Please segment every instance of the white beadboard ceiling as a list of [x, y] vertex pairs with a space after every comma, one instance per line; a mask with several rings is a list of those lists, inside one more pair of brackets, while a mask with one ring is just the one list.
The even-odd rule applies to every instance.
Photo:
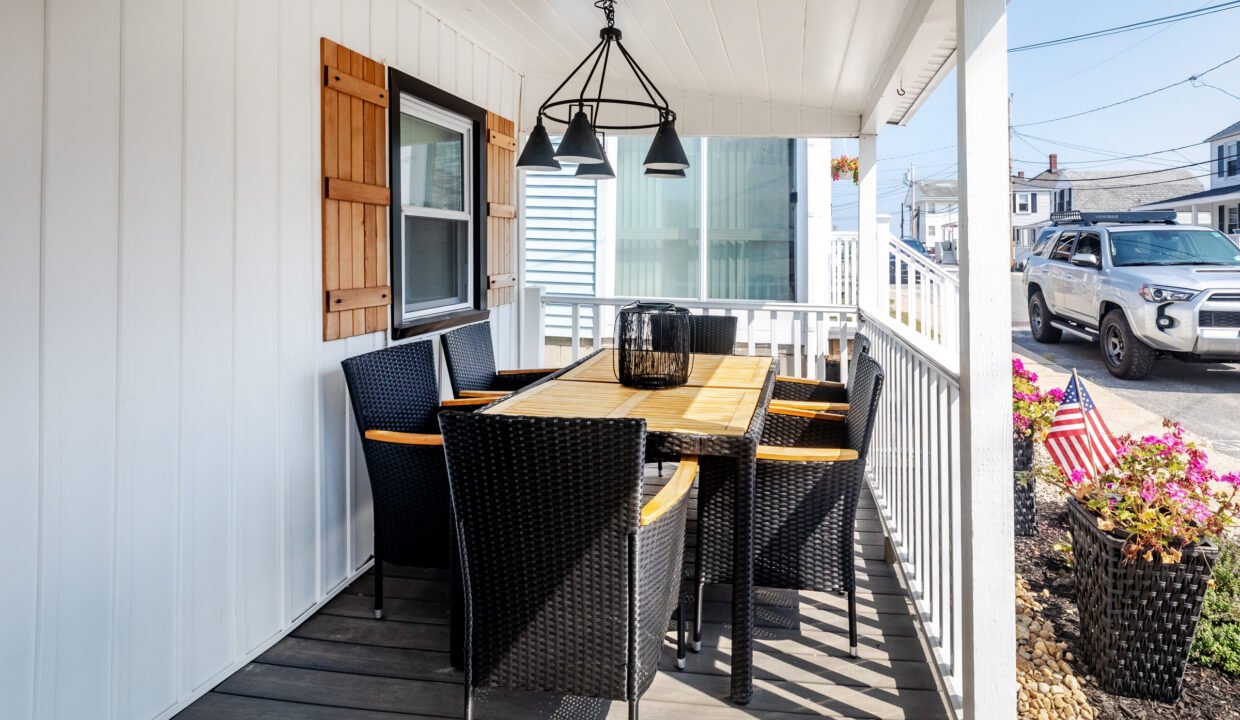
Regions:
[[[681, 134], [796, 136], [847, 136], [876, 131], [881, 123], [905, 123], [953, 62], [955, 49], [955, 3], [950, 0], [618, 0], [615, 19], [627, 49], [660, 88], [678, 114]], [[597, 42], [604, 19], [591, 0], [423, 0], [425, 7], [511, 63], [523, 76], [520, 127], [528, 130], [542, 101]], [[621, 59], [613, 56], [607, 86], [609, 95], [643, 95]], [[556, 99], [570, 96], [568, 87]]]

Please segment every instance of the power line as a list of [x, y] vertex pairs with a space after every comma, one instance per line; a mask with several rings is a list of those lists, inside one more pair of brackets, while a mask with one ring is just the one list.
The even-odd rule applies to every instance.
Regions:
[[1236, 55], [1204, 71], [1184, 79], [1141, 94], [1101, 106], [1068, 115], [1031, 122], [1017, 124], [1010, 126], [1013, 128], [1026, 127], [1047, 124], [1078, 117], [1108, 109], [1156, 94], [1187, 83], [1193, 83], [1198, 81], [1207, 74], [1239, 59], [1240, 55]]
[[1233, 9], [1240, 4], [1240, 0], [1232, 0], [1216, 5], [1114, 27], [1046, 41], [1010, 48], [1007, 52], [1014, 53], [1039, 49], [1108, 36], [1180, 21]]
[[[1116, 160], [1135, 159], [1142, 158], [1199, 147], [1202, 143], [1192, 143], [1162, 150], [1123, 155], [1116, 151], [1078, 144], [1071, 143], [1064, 141], [1016, 132], [1015, 135], [1023, 139], [1033, 140], [1104, 155], [1108, 155], [1112, 157], [1099, 160], [1092, 160], [1068, 162], [1062, 164], [1076, 164], [1106, 162]], [[1040, 148], [1032, 148], [1040, 152]]]
[[[1017, 95], [1024, 93], [1033, 92], [1056, 85], [1062, 82], [1085, 73], [1109, 62], [1122, 55], [1127, 53], [1170, 29], [1172, 25], [1168, 24], [1154, 32], [1097, 62], [1054, 80], [1031, 87], [1013, 91]], [[1196, 9], [1203, 9], [1211, 0], [1207, 0]]]

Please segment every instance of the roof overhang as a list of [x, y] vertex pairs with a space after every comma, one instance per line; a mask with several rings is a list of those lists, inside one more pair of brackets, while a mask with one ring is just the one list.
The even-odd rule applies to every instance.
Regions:
[[1214, 205], [1240, 202], [1240, 185], [1215, 191], [1206, 191], [1168, 199], [1131, 208], [1135, 211], [1162, 210], [1190, 211], [1195, 206], [1201, 209], [1208, 209]]
[[[681, 135], [812, 137], [852, 137], [890, 122], [905, 123], [950, 69], [955, 50], [955, 3], [951, 0], [677, 0], [620, 0], [616, 7], [616, 27], [622, 31], [625, 46], [660, 89], [678, 115], [677, 128]], [[513, 66], [522, 75], [520, 128], [529, 130], [541, 104], [596, 43], [604, 19], [589, 0], [423, 0], [428, 9]], [[613, 56], [606, 94], [627, 99], [645, 98], [645, 93], [625, 66]], [[652, 111], [620, 108], [600, 121], [623, 119]], [[555, 99], [569, 98], [580, 91], [580, 86], [562, 90]]]

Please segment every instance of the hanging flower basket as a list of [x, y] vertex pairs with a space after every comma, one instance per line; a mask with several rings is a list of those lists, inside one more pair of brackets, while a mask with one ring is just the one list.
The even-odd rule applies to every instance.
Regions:
[[859, 184], [858, 158], [854, 156], [840, 156], [832, 160], [831, 171], [833, 181], [838, 181], [845, 176], [850, 175], [854, 184]]
[[1089, 670], [1107, 692], [1174, 703], [1182, 693], [1184, 672], [1218, 548], [1208, 542], [1182, 550], [1179, 563], [1164, 563], [1160, 558], [1127, 560], [1124, 552], [1125, 540], [1099, 529], [1096, 516], [1090, 513], [1075, 499], [1069, 499], [1069, 515], [1075, 564], [1076, 588], [1082, 641]]

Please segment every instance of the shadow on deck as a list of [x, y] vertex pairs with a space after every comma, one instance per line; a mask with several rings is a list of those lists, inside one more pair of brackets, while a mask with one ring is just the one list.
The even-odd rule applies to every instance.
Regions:
[[[936, 719], [949, 717], [919, 639], [907, 594], [893, 568], [883, 562], [879, 519], [867, 490], [858, 513], [857, 540], [859, 659], [848, 657], [846, 598], [830, 594], [763, 589], [756, 592], [755, 685], [752, 703], [742, 708], [729, 703], [730, 589], [726, 586], [707, 586], [702, 652], [690, 655], [686, 671], [675, 670], [675, 636], [669, 632], [659, 674], [640, 702], [643, 719], [691, 718], [695, 720], [792, 720], [803, 717]], [[385, 573], [385, 620], [373, 620], [373, 579], [368, 572], [260, 657], [231, 676], [177, 716], [177, 720], [396, 720], [402, 718], [460, 718], [463, 704], [462, 674], [450, 668], [448, 585], [440, 574], [389, 565]], [[477, 718], [595, 720], [627, 718], [625, 703], [481, 689], [476, 690]]]

